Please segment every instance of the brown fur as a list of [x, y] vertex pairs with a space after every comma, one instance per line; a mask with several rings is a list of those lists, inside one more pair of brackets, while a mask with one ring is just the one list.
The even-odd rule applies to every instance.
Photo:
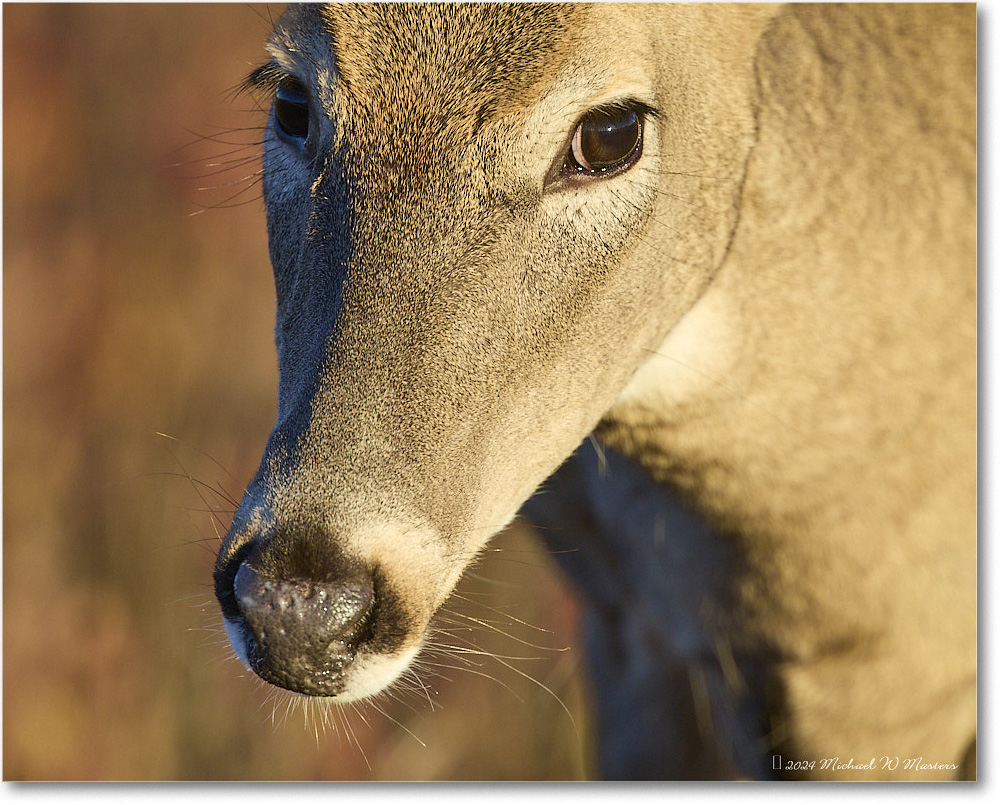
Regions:
[[[343, 677], [343, 699], [366, 695], [391, 682], [418, 649], [427, 623], [470, 559], [592, 430], [701, 513], [741, 559], [726, 584], [725, 637], [741, 650], [768, 656], [782, 695], [783, 750], [798, 758], [922, 757], [925, 763], [958, 764], [976, 730], [976, 518], [975, 7], [515, 5], [291, 7], [270, 43], [274, 63], [306, 84], [318, 111], [312, 160], [300, 158], [268, 134], [264, 185], [278, 298], [279, 417], [264, 459], [219, 556], [220, 590], [248, 549], [283, 558], [303, 535], [375, 574], [375, 640], [359, 647]], [[623, 94], [654, 107], [640, 162], [618, 177], [549, 190], [543, 181], [582, 113]], [[876, 770], [811, 773], [855, 778], [954, 776], [955, 772]]]

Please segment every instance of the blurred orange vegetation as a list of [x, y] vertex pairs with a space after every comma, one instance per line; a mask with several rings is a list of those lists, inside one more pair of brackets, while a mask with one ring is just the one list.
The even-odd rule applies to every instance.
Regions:
[[477, 655], [431, 656], [423, 678], [427, 688], [338, 716], [305, 718], [288, 696], [275, 696], [231, 658], [212, 593], [211, 570], [218, 539], [257, 463], [274, 417], [277, 378], [272, 337], [273, 299], [262, 203], [255, 181], [263, 113], [254, 99], [231, 91], [264, 56], [262, 45], [281, 7], [233, 5], [3, 5], [3, 775], [5, 780], [308, 780], [581, 779], [593, 773], [580, 650], [558, 650], [575, 642], [576, 610], [548, 556], [524, 526], [497, 538], [449, 606], [463, 628], [453, 641], [469, 640], [501, 659]]

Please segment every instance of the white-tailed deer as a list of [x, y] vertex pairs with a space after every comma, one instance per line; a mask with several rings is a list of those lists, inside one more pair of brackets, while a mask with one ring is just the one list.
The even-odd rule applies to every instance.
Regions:
[[[214, 579], [229, 635], [240, 659], [268, 682], [307, 695], [352, 702], [392, 685], [420, 651], [429, 621], [478, 551], [541, 488], [526, 510], [563, 554], [592, 611], [589, 631], [605, 774], [612, 777], [955, 777], [974, 759], [977, 710], [976, 443], [976, 6], [526, 5], [292, 5], [269, 40], [270, 59], [248, 81], [274, 97], [265, 136], [263, 184], [277, 297], [278, 416], [262, 461], [220, 550]], [[581, 443], [592, 433], [607, 457]]]

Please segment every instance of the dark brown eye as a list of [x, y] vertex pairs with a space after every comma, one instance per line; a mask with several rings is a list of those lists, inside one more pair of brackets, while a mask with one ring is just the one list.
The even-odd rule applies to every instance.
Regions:
[[638, 110], [631, 108], [616, 108], [592, 111], [580, 121], [574, 133], [564, 169], [592, 175], [599, 175], [630, 166], [641, 155], [642, 145], [643, 118]]
[[308, 137], [310, 120], [308, 94], [303, 84], [294, 78], [286, 77], [279, 82], [275, 90], [274, 103], [274, 115], [279, 131], [288, 137], [296, 139], [304, 139]]

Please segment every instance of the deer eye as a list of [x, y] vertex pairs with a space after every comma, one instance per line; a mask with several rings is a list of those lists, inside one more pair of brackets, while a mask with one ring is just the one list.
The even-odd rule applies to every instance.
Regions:
[[626, 169], [636, 162], [641, 154], [644, 117], [644, 110], [633, 106], [592, 110], [582, 118], [575, 129], [563, 166], [563, 172], [597, 176], [606, 175]]
[[307, 91], [301, 82], [294, 78], [286, 77], [277, 84], [274, 97], [274, 117], [280, 132], [290, 138], [303, 140], [308, 137], [310, 124], [309, 101]]

